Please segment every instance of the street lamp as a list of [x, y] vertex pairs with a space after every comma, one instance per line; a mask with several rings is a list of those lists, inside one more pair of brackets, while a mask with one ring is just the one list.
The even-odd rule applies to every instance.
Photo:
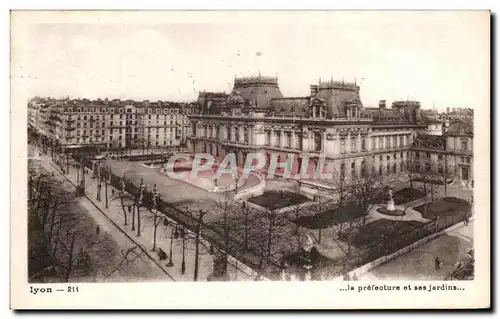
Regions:
[[[175, 233], [174, 230], [173, 224], [171, 230], [170, 247], [170, 254], [169, 261], [166, 266], [169, 267], [173, 267], [174, 265], [172, 260], [172, 256], [173, 240], [178, 238], [177, 225], [176, 223], [175, 228]], [[167, 222], [167, 219], [164, 220]]]
[[145, 187], [144, 183], [143, 182], [143, 178], [141, 178], [141, 183], [139, 189], [139, 196], [137, 204], [137, 235], [138, 237], [141, 236], [141, 232], [140, 217], [140, 206], [142, 205], [143, 201], [143, 195]]
[[201, 230], [203, 222], [203, 218], [208, 212], [209, 211], [205, 211], [199, 210], [199, 214], [197, 223], [196, 228], [196, 240], [195, 245], [196, 243], [195, 252], [194, 280], [196, 282], [198, 278], [199, 258], [199, 245], [201, 234]]
[[181, 238], [182, 236], [182, 247], [183, 245], [182, 252], [182, 258], [181, 271], [182, 275], [184, 275], [186, 270], [185, 257], [185, 238], [186, 236], [184, 227], [182, 227], [180, 233]]
[[160, 196], [157, 190], [156, 189], [156, 184], [154, 184], [154, 188], [152, 194], [153, 209], [154, 219], [153, 221], [154, 225], [154, 232], [153, 237], [154, 235], [153, 246], [153, 251], [157, 250], [156, 249], [156, 238], [157, 228], [159, 224], [158, 218], [159, 218], [158, 214], [157, 205], [157, 200], [159, 197]]

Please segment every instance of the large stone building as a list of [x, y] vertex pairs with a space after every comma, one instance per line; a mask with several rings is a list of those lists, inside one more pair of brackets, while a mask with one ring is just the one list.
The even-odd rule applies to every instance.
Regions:
[[30, 101], [28, 108], [28, 121], [29, 127], [55, 144], [65, 149], [83, 149], [89, 147], [97, 147], [103, 150], [132, 149], [165, 149], [183, 145], [191, 134], [191, 126], [187, 117], [192, 111], [192, 105], [187, 103], [136, 101], [104, 100], [72, 100], [37, 99]]
[[440, 124], [423, 116], [420, 103], [415, 101], [396, 101], [388, 108], [384, 100], [380, 101], [378, 107], [365, 107], [360, 98], [360, 87], [355, 83], [349, 83], [342, 81], [321, 81], [317, 84], [310, 86], [310, 95], [302, 97], [283, 97], [279, 87], [277, 78], [259, 76], [247, 78], [236, 78], [232, 92], [227, 95], [223, 93], [200, 93], [198, 110], [191, 117], [193, 136], [189, 139], [188, 146], [191, 151], [209, 153], [219, 159], [229, 153], [235, 153], [239, 167], [244, 164], [246, 154], [250, 152], [259, 152], [265, 154], [269, 165], [272, 154], [276, 153], [280, 162], [285, 162], [288, 154], [297, 154], [291, 168], [295, 174], [303, 164], [302, 159], [308, 157], [308, 172], [314, 172], [319, 164], [324, 159], [324, 172], [339, 172], [348, 179], [363, 177], [368, 169], [382, 176], [396, 176], [405, 170], [411, 155], [410, 150], [417, 134], [427, 134], [431, 129], [435, 135], [442, 132]]
[[440, 177], [446, 176], [447, 179], [455, 178], [470, 183], [473, 179], [473, 122], [470, 120], [456, 120], [449, 123], [442, 136], [437, 136], [421, 134], [417, 136], [412, 146], [412, 168], [417, 172], [422, 172], [429, 173], [431, 180], [433, 176]]

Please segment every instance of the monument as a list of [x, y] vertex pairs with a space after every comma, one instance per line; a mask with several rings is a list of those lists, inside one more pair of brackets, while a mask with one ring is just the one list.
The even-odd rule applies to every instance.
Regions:
[[379, 205], [382, 207], [376, 208], [377, 212], [388, 215], [393, 216], [401, 216], [405, 215], [405, 211], [402, 210], [395, 207], [395, 204], [393, 196], [393, 190], [389, 187], [388, 192], [389, 198], [386, 205]]
[[394, 203], [392, 190], [390, 187], [388, 191], [389, 195], [389, 199], [387, 205], [387, 210], [390, 211], [394, 211], [395, 209], [395, 205]]

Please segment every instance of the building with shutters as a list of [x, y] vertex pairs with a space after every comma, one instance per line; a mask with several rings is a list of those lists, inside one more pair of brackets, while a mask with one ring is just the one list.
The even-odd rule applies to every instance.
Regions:
[[[384, 100], [380, 101], [378, 107], [368, 107], [363, 104], [360, 97], [360, 86], [355, 83], [334, 80], [322, 81], [310, 86], [310, 94], [302, 97], [283, 97], [276, 77], [257, 76], [253, 77], [235, 78], [233, 90], [228, 94], [202, 92], [199, 96], [197, 108], [190, 117], [193, 135], [188, 140], [188, 149], [193, 152], [209, 153], [219, 160], [231, 153], [235, 155], [238, 166], [242, 167], [245, 163], [247, 153], [263, 153], [267, 160], [265, 170], [271, 162], [271, 156], [276, 155], [279, 162], [286, 162], [289, 154], [294, 154], [294, 161], [291, 165], [292, 173], [298, 173], [301, 167], [307, 167], [308, 174], [315, 172], [320, 164], [320, 160], [324, 160], [324, 172], [338, 172], [347, 179], [355, 179], [365, 176], [368, 172], [387, 177], [396, 177], [405, 172], [417, 149], [413, 145], [417, 137], [431, 135], [435, 137], [443, 138], [443, 127], [434, 115], [423, 111], [419, 101], [395, 101], [389, 108]], [[447, 150], [457, 151], [456, 138]], [[471, 178], [470, 174], [459, 174], [459, 176]], [[307, 165], [303, 164], [303, 159], [307, 159]]]

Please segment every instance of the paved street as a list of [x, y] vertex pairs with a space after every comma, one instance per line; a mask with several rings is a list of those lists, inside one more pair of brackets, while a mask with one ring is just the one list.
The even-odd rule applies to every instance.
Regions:
[[[173, 277], [175, 281], [192, 281], [194, 273], [195, 243], [194, 239], [187, 239], [185, 247], [186, 272], [183, 276], [181, 272], [182, 252], [182, 239], [174, 239], [172, 246], [174, 267], [166, 267], [168, 260], [160, 262], [156, 252], [151, 251], [153, 246], [153, 215], [144, 208], [141, 209], [142, 213], [141, 220], [141, 237], [137, 236], [137, 230], [131, 231], [131, 218], [129, 215], [128, 226], [123, 226], [124, 222], [123, 211], [119, 200], [112, 200], [112, 187], [108, 186], [109, 206], [108, 210], [105, 207], [105, 190], [103, 185], [101, 193], [102, 201], [93, 200], [97, 197], [97, 181], [92, 179], [90, 174], [85, 177], [86, 185], [86, 194], [110, 219], [130, 236], [134, 242], [146, 249], [151, 257], [156, 261], [155, 265], [159, 269], [158, 263], [163, 270]], [[111, 234], [119, 244], [126, 245], [130, 244], [123, 238], [128, 238], [110, 221], [106, 218], [102, 212], [98, 209], [88, 200], [83, 200], [86, 207], [98, 223], [102, 225], [104, 229]], [[213, 259], [209, 252], [209, 248], [200, 244], [198, 281], [206, 281], [207, 276], [213, 271]], [[161, 222], [157, 229], [157, 247], [162, 248], [168, 255], [170, 252], [170, 242], [172, 227], [165, 227]], [[254, 278], [228, 264], [228, 274], [232, 280], [253, 280]], [[54, 167], [50, 164], [50, 157], [41, 155], [40, 158], [45, 168], [50, 171], [54, 171]], [[70, 174], [65, 176], [71, 180], [76, 185], [77, 175], [76, 169], [70, 167]], [[168, 275], [163, 273], [164, 280], [169, 280]]]
[[[468, 226], [462, 226], [419, 247], [389, 262], [371, 270], [359, 276], [359, 280], [443, 280], [454, 271], [454, 266], [460, 259], [463, 263], [469, 259], [466, 253], [473, 248], [473, 227], [474, 223], [472, 220]], [[435, 270], [434, 260], [438, 256], [442, 263], [441, 270]]]
[[[101, 277], [95, 279], [98, 281], [110, 282], [139, 281], [172, 281], [162, 270], [137, 247], [137, 243], [129, 239], [126, 235], [121, 232], [117, 231], [115, 225], [97, 210], [89, 200], [83, 197], [78, 200], [78, 213], [88, 214], [100, 227], [102, 236], [110, 235], [117, 246], [118, 254], [116, 259], [120, 259], [115, 262], [116, 271], [106, 278]], [[74, 189], [73, 185], [70, 183], [51, 166], [49, 158], [45, 156], [38, 156], [39, 162], [46, 171], [55, 173], [54, 177], [59, 180], [63, 181], [68, 190]], [[121, 251], [130, 249], [134, 247], [134, 254], [130, 254], [127, 258], [122, 258]], [[30, 157], [32, 154], [32, 150], [30, 150]], [[120, 268], [117, 264], [121, 264]]]

